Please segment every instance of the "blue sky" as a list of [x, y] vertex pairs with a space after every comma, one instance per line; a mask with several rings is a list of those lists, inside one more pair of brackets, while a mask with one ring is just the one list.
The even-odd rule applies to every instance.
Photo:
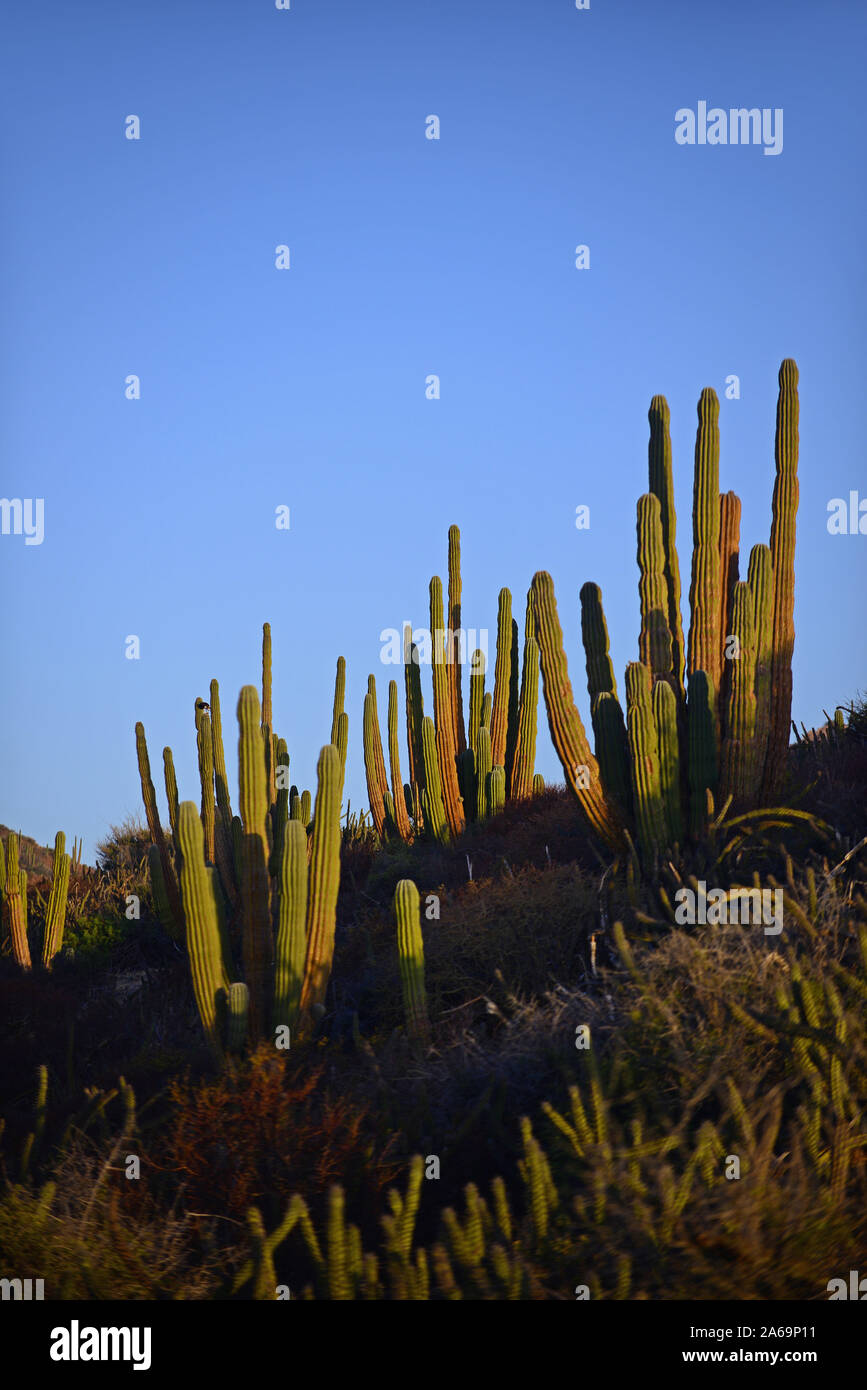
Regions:
[[[406, 619], [426, 623], [428, 578], [445, 572], [448, 524], [462, 527], [465, 625], [495, 629], [498, 588], [509, 585], [520, 620], [533, 571], [548, 568], [555, 582], [579, 707], [588, 720], [577, 594], [586, 578], [602, 585], [618, 679], [638, 648], [635, 500], [647, 488], [647, 404], [658, 391], [670, 402], [682, 572], [688, 576], [695, 405], [704, 385], [721, 394], [721, 486], [743, 497], [742, 554], [769, 535], [777, 368], [792, 355], [802, 375], [793, 716], [809, 724], [865, 686], [863, 612], [867, 537], [828, 535], [827, 502], [866, 485], [862, 423], [865, 365], [864, 195], [858, 118], [867, 12], [855, 3], [603, 3], [580, 12], [566, 0], [445, 0], [438, 4], [295, 0], [287, 12], [264, 0], [174, 0], [140, 6], [18, 2], [5, 7], [0, 55], [3, 175], [0, 424], [4, 497], [45, 498], [44, 543], [0, 535], [4, 669], [0, 820], [47, 842], [58, 828], [84, 837], [86, 859], [110, 824], [141, 808], [132, 729], [143, 719], [157, 770], [163, 745], [173, 746], [183, 798], [198, 798], [192, 702], [218, 676], [232, 764], [238, 689], [259, 679], [261, 622], [273, 627], [275, 724], [290, 746], [293, 781], [312, 786], [317, 752], [329, 734], [335, 657], [347, 657], [352, 806], [365, 804], [360, 714], [368, 672], [376, 671], [382, 715], [391, 668], [379, 664], [380, 632]], [[784, 109], [784, 150], [677, 145], [674, 112], [698, 104]], [[541, 710], [538, 770], [560, 780]], [[275, 530], [277, 505], [291, 507], [291, 530]], [[590, 269], [575, 270], [575, 245], [590, 246]], [[577, 505], [590, 505], [590, 530], [575, 530]], [[124, 398], [127, 375], [140, 376], [141, 399]], [[275, 269], [277, 245], [290, 246], [291, 269]], [[127, 635], [140, 637], [141, 659], [124, 658]], [[740, 377], [740, 400], [723, 397], [728, 375]], [[425, 379], [440, 376], [441, 399], [426, 400]], [[124, 138], [128, 115], [140, 117], [141, 139]], [[440, 117], [440, 140], [424, 138], [428, 115]]]

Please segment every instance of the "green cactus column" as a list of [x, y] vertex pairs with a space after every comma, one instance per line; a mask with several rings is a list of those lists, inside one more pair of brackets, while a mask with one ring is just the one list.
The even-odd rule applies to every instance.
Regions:
[[665, 842], [668, 847], [683, 843], [684, 829], [681, 801], [681, 779], [679, 749], [678, 716], [676, 696], [670, 684], [665, 681], [656, 681], [652, 693], [652, 702], [657, 734], [660, 778], [660, 791], [666, 835]]
[[574, 702], [552, 580], [548, 573], [540, 571], [534, 576], [533, 585], [536, 634], [539, 646], [544, 695], [551, 738], [563, 768], [566, 780], [576, 796], [588, 822], [600, 837], [614, 849], [625, 845], [620, 813], [606, 800], [601, 784], [598, 765], [590, 749], [581, 719]]
[[483, 724], [477, 734], [475, 756], [475, 782], [476, 804], [475, 811], [476, 819], [481, 822], [487, 819], [489, 812], [489, 797], [490, 775], [493, 767], [492, 760], [490, 730]]
[[708, 387], [702, 391], [698, 407], [698, 425], [695, 450], [695, 468], [693, 502], [693, 531], [694, 539], [690, 596], [690, 623], [688, 647], [688, 674], [704, 671], [708, 679], [707, 693], [714, 702], [719, 688], [721, 660], [720, 618], [721, 614], [719, 476], [719, 403], [715, 392]]
[[388, 713], [388, 731], [390, 772], [395, 821], [398, 833], [404, 842], [408, 842], [413, 838], [404, 796], [400, 764], [398, 725], [398, 691], [397, 682], [393, 680], [389, 684]]
[[669, 604], [665, 574], [665, 556], [660, 501], [654, 493], [646, 493], [639, 498], [637, 506], [637, 558], [640, 574], [639, 587], [641, 622], [639, 641], [639, 659], [655, 678], [673, 681], [672, 638], [668, 623]]
[[763, 801], [772, 804], [777, 800], [785, 780], [791, 719], [792, 685], [791, 667], [794, 645], [794, 561], [799, 490], [798, 476], [799, 424], [798, 368], [793, 359], [785, 359], [780, 367], [775, 444], [776, 479], [774, 487], [770, 544], [774, 582], [774, 601], [770, 690], [770, 728], [762, 791]]
[[333, 958], [337, 906], [340, 878], [340, 850], [341, 846], [340, 817], [342, 772], [338, 750], [330, 745], [322, 748], [317, 765], [317, 790], [314, 808], [307, 909], [305, 974], [300, 1006], [303, 1015], [308, 1015], [313, 1006], [324, 1004]]
[[769, 546], [761, 544], [751, 548], [748, 570], [748, 581], [751, 593], [756, 653], [755, 686], [756, 703], [755, 728], [746, 796], [751, 802], [759, 797], [768, 749], [770, 722], [771, 671], [773, 648], [774, 583], [772, 557]]
[[514, 759], [518, 736], [518, 725], [520, 706], [519, 667], [519, 633], [517, 620], [513, 617], [512, 622], [512, 636], [510, 660], [509, 697], [508, 703], [506, 747], [504, 768], [506, 777], [507, 795], [512, 782]]
[[525, 799], [532, 796], [537, 730], [538, 687], [539, 683], [539, 647], [533, 635], [532, 605], [528, 599], [528, 611], [525, 633], [520, 701], [517, 723], [517, 732], [509, 794], [512, 799]]
[[597, 695], [603, 692], [610, 692], [617, 698], [616, 680], [609, 648], [609, 635], [603, 607], [601, 589], [596, 583], [588, 582], [582, 586], [579, 594], [581, 609], [581, 630], [585, 656], [588, 692], [592, 703]]
[[755, 679], [756, 675], [756, 650], [753, 613], [753, 598], [749, 583], [738, 582], [735, 586], [732, 615], [732, 634], [735, 650], [729, 661], [730, 670], [726, 684], [728, 694], [724, 720], [726, 732], [720, 751], [720, 799], [724, 800], [730, 794], [740, 803], [749, 796], [755, 734], [756, 712]]
[[447, 657], [450, 701], [453, 719], [453, 735], [456, 752], [460, 755], [467, 747], [463, 709], [461, 660], [462, 652], [462, 586], [460, 566], [460, 531], [456, 525], [451, 525], [448, 535], [448, 644]]
[[475, 751], [478, 731], [482, 723], [482, 713], [485, 695], [485, 684], [486, 664], [484, 652], [478, 648], [473, 651], [470, 673], [470, 706], [469, 747]]
[[61, 832], [57, 832], [54, 852], [51, 890], [46, 912], [43, 944], [42, 963], [45, 968], [50, 968], [53, 959], [62, 947], [71, 863], [71, 858], [65, 851], [65, 835]]
[[504, 810], [506, 795], [506, 778], [505, 769], [500, 766], [493, 766], [488, 778], [488, 810], [491, 817], [496, 816]]
[[404, 657], [406, 728], [410, 783], [417, 829], [420, 825], [421, 813], [421, 795], [424, 785], [424, 763], [422, 747], [422, 725], [424, 717], [424, 707], [421, 683], [418, 647], [412, 642], [412, 625], [406, 624], [404, 630]]
[[425, 778], [425, 785], [422, 796], [425, 826], [437, 843], [446, 844], [451, 840], [444, 809], [434, 723], [430, 717], [424, 717], [422, 725], [422, 742]]
[[228, 990], [229, 981], [219, 927], [218, 907], [214, 889], [214, 881], [205, 864], [203, 831], [197, 807], [194, 802], [182, 802], [179, 807], [178, 836], [181, 855], [181, 882], [187, 926], [186, 941], [195, 998], [206, 1039], [217, 1057], [222, 1057], [221, 993]]
[[626, 725], [622, 709], [615, 693], [609, 690], [601, 690], [593, 699], [591, 713], [594, 735], [596, 756], [599, 764], [601, 781], [606, 797], [615, 800], [626, 820], [630, 818], [632, 811], [631, 778]]
[[336, 669], [331, 734], [330, 742], [340, 753], [344, 779], [348, 744], [348, 717], [345, 713], [345, 694], [346, 666], [344, 657], [340, 656], [337, 660]]
[[718, 757], [714, 689], [706, 671], [697, 671], [690, 674], [688, 681], [688, 779], [690, 831], [695, 838], [700, 838], [707, 829], [708, 792], [714, 795], [717, 789]]
[[264, 745], [261, 732], [259, 698], [254, 686], [245, 686], [240, 693], [237, 709], [239, 728], [239, 774], [240, 810], [243, 829], [242, 842], [241, 897], [243, 922], [242, 944], [244, 971], [249, 991], [249, 1020], [251, 1038], [255, 1046], [261, 1039], [267, 1016], [266, 990], [273, 949], [270, 906], [269, 849], [267, 834], [268, 784]]
[[19, 865], [18, 850], [18, 837], [10, 831], [7, 839], [6, 850], [6, 872], [4, 888], [4, 913], [15, 960], [23, 969], [30, 970], [32, 965], [28, 941], [26, 899], [26, 875]]
[[429, 1041], [430, 1031], [425, 984], [424, 950], [420, 919], [419, 893], [413, 880], [401, 880], [396, 887], [394, 898], [394, 909], [396, 918], [401, 977], [407, 1033], [412, 1040], [425, 1044]]
[[174, 924], [175, 939], [183, 940], [185, 928], [184, 917], [180, 893], [174, 867], [170, 858], [159, 816], [154, 785], [152, 780], [146, 738], [143, 725], [139, 720], [135, 727], [137, 754], [143, 801], [152, 842], [159, 851], [164, 884]]
[[739, 577], [739, 540], [741, 513], [741, 500], [735, 493], [730, 491], [719, 496], [720, 520], [720, 575], [721, 597], [720, 632], [720, 687], [719, 694], [722, 732], [725, 733], [724, 722], [728, 701], [731, 664], [726, 655], [727, 639], [734, 634], [733, 618], [734, 589]]
[[445, 633], [444, 629], [442, 585], [438, 577], [433, 577], [430, 583], [430, 627], [432, 643], [432, 668], [436, 743], [444, 807], [451, 834], [457, 836], [463, 832], [465, 821], [457, 773], [455, 740], [448, 681], [448, 669], [445, 663]]
[[173, 754], [171, 748], [167, 746], [163, 750], [164, 778], [169, 814], [169, 819], [172, 835], [176, 837], [177, 829], [177, 821], [179, 801], [177, 780], [173, 760]]
[[229, 844], [231, 839], [232, 812], [222, 730], [221, 710], [219, 686], [216, 679], [212, 679], [210, 683], [209, 697], [216, 799], [220, 820]]
[[369, 804], [375, 827], [381, 839], [385, 840], [389, 827], [387, 822], [385, 797], [388, 790], [387, 784], [383, 785], [384, 781], [384, 760], [381, 768], [378, 755], [381, 751], [381, 739], [376, 702], [375, 683], [372, 674], [369, 679], [369, 688], [364, 700], [363, 723], [363, 744], [366, 780]]
[[212, 728], [209, 715], [197, 706], [196, 713], [197, 745], [201, 792], [201, 816], [203, 828], [206, 860], [213, 865], [216, 861], [215, 848], [215, 802]]
[[656, 394], [652, 399], [648, 414], [650, 429], [648, 454], [649, 476], [649, 490], [659, 498], [664, 554], [664, 571], [668, 601], [668, 626], [672, 641], [673, 684], [679, 708], [685, 703], [685, 647], [681, 613], [681, 584], [679, 562], [676, 546], [676, 515], [674, 503], [670, 433], [670, 411], [665, 397]]
[[643, 663], [628, 664], [626, 674], [627, 698], [627, 736], [632, 782], [632, 796], [639, 841], [643, 855], [648, 858], [659, 852], [665, 845], [666, 835], [657, 729], [651, 697], [651, 674]]
[[504, 588], [500, 590], [498, 606], [497, 639], [491, 723], [492, 758], [495, 765], [505, 765], [508, 724], [512, 644], [512, 597], [509, 589]]
[[275, 958], [275, 981], [273, 1015], [274, 1027], [294, 1025], [302, 993], [307, 947], [306, 929], [308, 888], [307, 833], [300, 820], [292, 820], [286, 825], [278, 878], [278, 921]]

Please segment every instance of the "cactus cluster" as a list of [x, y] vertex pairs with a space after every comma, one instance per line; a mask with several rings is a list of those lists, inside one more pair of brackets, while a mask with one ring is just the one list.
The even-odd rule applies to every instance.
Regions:
[[[3, 922], [10, 939], [14, 958], [21, 967], [27, 970], [32, 968], [28, 931], [27, 872], [19, 865], [20, 849], [18, 836], [10, 832], [5, 848], [0, 841], [0, 893]], [[55, 839], [51, 886], [45, 914], [41, 963], [45, 969], [50, 969], [52, 961], [62, 947], [72, 857], [66, 851], [65, 834], [58, 832]]]
[[438, 842], [446, 844], [462, 833], [469, 821], [482, 821], [502, 810], [506, 802], [526, 799], [542, 790], [541, 780], [534, 774], [538, 696], [539, 649], [536, 642], [532, 592], [528, 594], [522, 662], [519, 668], [519, 627], [512, 615], [512, 593], [506, 588], [500, 590], [493, 688], [486, 691], [486, 654], [479, 648], [470, 655], [468, 711], [464, 709], [462, 673], [463, 642], [459, 528], [453, 525], [449, 530], [447, 599], [440, 578], [430, 580], [430, 659], [432, 667], [432, 715], [425, 712], [421, 678], [421, 654], [408, 624], [403, 633], [403, 652], [408, 782], [402, 783], [399, 749], [398, 683], [392, 679], [388, 692], [389, 782], [379, 724], [375, 677], [370, 675], [364, 705], [364, 756], [370, 812], [379, 837], [398, 836], [407, 843], [423, 832]]
[[798, 369], [788, 358], [780, 368], [770, 546], [756, 544], [750, 553], [746, 581], [738, 580], [740, 501], [734, 493], [719, 494], [719, 403], [714, 391], [705, 388], [699, 401], [695, 456], [689, 634], [685, 643], [680, 614], [680, 570], [676, 547], [668, 405], [662, 396], [653, 397], [649, 412], [649, 491], [638, 500], [637, 520], [640, 614], [639, 659], [627, 668], [625, 714], [618, 700], [600, 591], [591, 583], [581, 589], [581, 622], [595, 742], [594, 757], [573, 699], [552, 580], [545, 571], [535, 574], [532, 591], [549, 729], [566, 777], [594, 831], [613, 848], [622, 849], [633, 835], [647, 858], [680, 843], [687, 832], [701, 838], [718, 803], [749, 807], [778, 797], [784, 776], [791, 714], [795, 527], [798, 498]]
[[217, 1057], [283, 1029], [305, 1028], [321, 1014], [332, 963], [340, 871], [340, 816], [348, 733], [344, 709], [345, 663], [341, 657], [337, 665], [331, 743], [322, 748], [317, 765], [317, 794], [311, 816], [311, 794], [289, 785], [289, 759], [285, 742], [273, 732], [270, 625], [263, 625], [262, 698], [254, 686], [243, 687], [238, 702], [239, 813], [234, 816], [228, 791], [218, 683], [210, 682], [210, 702], [196, 700], [195, 720], [201, 791], [200, 804], [179, 800], [171, 748], [164, 749], [165, 782], [174, 853], [160, 823], [143, 725], [135, 725], [143, 799], [152, 841], [149, 862], [155, 907], [168, 931], [187, 946], [194, 993], [205, 1037]]

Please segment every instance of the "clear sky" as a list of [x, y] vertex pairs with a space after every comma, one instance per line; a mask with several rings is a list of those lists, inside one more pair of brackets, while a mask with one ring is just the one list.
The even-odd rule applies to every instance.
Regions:
[[[579, 707], [589, 724], [577, 594], [586, 578], [602, 585], [619, 683], [639, 637], [634, 502], [647, 487], [647, 405], [655, 392], [670, 402], [682, 572], [688, 583], [695, 404], [705, 385], [721, 395], [721, 486], [743, 497], [742, 550], [769, 537], [777, 367], [789, 355], [800, 365], [801, 437], [793, 716], [809, 724], [865, 686], [865, 535], [828, 535], [828, 501], [867, 489], [864, 461], [865, 189], [861, 114], [867, 11], [859, 2], [593, 0], [587, 11], [566, 0], [291, 0], [152, 0], [147, 4], [11, 0], [0, 33], [2, 315], [0, 397], [3, 496], [45, 499], [43, 544], [0, 535], [2, 691], [0, 819], [46, 843], [58, 828], [84, 837], [86, 860], [109, 825], [141, 807], [132, 730], [143, 720], [157, 774], [166, 742], [174, 748], [182, 798], [198, 798], [192, 702], [219, 677], [233, 789], [237, 691], [260, 678], [261, 622], [273, 624], [275, 724], [290, 746], [293, 781], [312, 787], [317, 750], [329, 738], [335, 657], [347, 657], [351, 802], [366, 805], [360, 733], [366, 675], [376, 671], [382, 717], [391, 669], [379, 664], [380, 632], [406, 619], [425, 624], [429, 576], [445, 573], [447, 527], [462, 527], [465, 625], [495, 629], [498, 588], [511, 587], [519, 620], [534, 570], [553, 573]], [[675, 112], [699, 105], [783, 109], [783, 147], [677, 144]], [[538, 771], [560, 780], [541, 705]], [[590, 246], [590, 268], [575, 269], [576, 245]], [[577, 505], [590, 506], [589, 530], [574, 527]], [[275, 529], [278, 505], [290, 506], [290, 530]], [[428, 375], [440, 376], [440, 400], [425, 398]], [[290, 246], [290, 269], [275, 268], [277, 246]], [[125, 138], [128, 116], [140, 117], [140, 140]], [[140, 377], [140, 400], [124, 396], [129, 375]], [[724, 397], [730, 374], [740, 378], [740, 400]], [[142, 656], [127, 660], [124, 639], [135, 634]], [[428, 116], [440, 118], [440, 140], [425, 138]]]

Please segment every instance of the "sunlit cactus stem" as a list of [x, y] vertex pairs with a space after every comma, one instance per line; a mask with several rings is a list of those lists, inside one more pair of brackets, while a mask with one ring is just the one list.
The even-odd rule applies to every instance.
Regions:
[[498, 606], [497, 639], [491, 723], [492, 756], [494, 764], [505, 766], [508, 726], [512, 646], [512, 597], [509, 588], [504, 588], [500, 590]]
[[650, 430], [648, 454], [649, 490], [659, 498], [664, 556], [664, 571], [668, 604], [668, 626], [672, 641], [673, 686], [679, 707], [683, 705], [685, 697], [685, 646], [681, 615], [681, 584], [679, 562], [676, 546], [676, 516], [674, 502], [670, 432], [670, 411], [665, 397], [656, 394], [652, 399], [648, 414]]
[[485, 695], [485, 683], [486, 665], [484, 653], [481, 649], [475, 649], [472, 656], [470, 671], [470, 708], [469, 731], [469, 748], [475, 750], [478, 731], [483, 721], [482, 714]]
[[244, 686], [240, 694], [237, 709], [239, 728], [238, 758], [241, 820], [243, 825], [241, 891], [243, 922], [242, 944], [245, 979], [250, 993], [249, 1009], [250, 1035], [254, 1045], [261, 1039], [266, 1017], [266, 995], [268, 975], [272, 954], [268, 839], [267, 835], [268, 785], [264, 746], [261, 731], [259, 698], [254, 686]]
[[761, 797], [769, 804], [774, 804], [784, 784], [791, 717], [792, 689], [792, 661], [794, 645], [794, 561], [799, 490], [798, 476], [799, 426], [798, 367], [792, 359], [785, 359], [780, 367], [775, 442], [776, 477], [773, 496], [770, 544], [774, 583], [774, 598], [771, 671], [770, 678], [770, 726]]
[[719, 403], [715, 392], [708, 387], [702, 391], [698, 407], [693, 504], [693, 529], [694, 539], [690, 596], [690, 622], [688, 652], [688, 674], [704, 671], [708, 679], [706, 694], [713, 702], [716, 719], [716, 695], [719, 690], [722, 646], [721, 636], [722, 592], [720, 574], [719, 443]]
[[505, 769], [500, 766], [494, 766], [491, 770], [488, 780], [488, 798], [489, 814], [494, 817], [504, 811], [506, 796], [506, 776]]
[[201, 789], [201, 816], [204, 834], [206, 860], [210, 863], [215, 863], [215, 802], [212, 729], [209, 715], [204, 711], [197, 709], [196, 717], [198, 758]]
[[465, 820], [456, 765], [457, 749], [455, 744], [448, 671], [446, 663], [446, 635], [444, 627], [442, 584], [437, 576], [430, 581], [430, 629], [432, 645], [432, 675], [436, 744], [444, 809], [451, 834], [458, 835], [463, 831]]
[[374, 678], [370, 676], [371, 686], [364, 698], [363, 723], [363, 751], [369, 804], [375, 827], [381, 839], [385, 838], [388, 830], [385, 798], [388, 788], [384, 781], [384, 761], [381, 769], [377, 749], [381, 753], [381, 740], [376, 703], [375, 686]]
[[441, 844], [447, 844], [451, 838], [444, 810], [436, 745], [436, 735], [433, 720], [429, 717], [424, 717], [422, 724], [422, 744], [425, 779], [425, 785], [422, 798], [425, 826], [435, 841]]
[[412, 839], [412, 832], [404, 796], [400, 765], [398, 722], [398, 691], [397, 682], [393, 680], [389, 682], [388, 711], [388, 737], [393, 813], [398, 834], [403, 841], [407, 842]]
[[193, 802], [181, 802], [178, 815], [178, 836], [181, 855], [181, 886], [184, 900], [187, 926], [186, 941], [195, 999], [207, 1041], [218, 1059], [222, 1056], [222, 1020], [220, 1002], [222, 993], [228, 989], [229, 981], [219, 927], [218, 909], [213, 880], [205, 864], [203, 831], [197, 807]]
[[429, 1040], [430, 1031], [425, 984], [424, 949], [420, 920], [419, 896], [415, 883], [410, 880], [401, 880], [397, 885], [394, 897], [394, 907], [397, 924], [399, 959], [407, 1032], [410, 1038], [423, 1044]]
[[338, 749], [331, 744], [322, 748], [317, 764], [317, 789], [313, 820], [307, 902], [305, 974], [300, 1005], [302, 1015], [308, 1017], [314, 1006], [324, 1004], [333, 957], [337, 905], [340, 877], [340, 853], [341, 843], [340, 820], [342, 770]]
[[137, 722], [135, 727], [137, 756], [144, 807], [152, 842], [159, 851], [166, 894], [170, 906], [176, 939], [182, 939], [185, 928], [183, 908], [174, 867], [170, 858], [158, 811], [155, 791], [151, 775], [150, 764], [144, 728], [141, 722]]
[[642, 852], [647, 857], [657, 854], [666, 844], [666, 831], [657, 729], [651, 696], [649, 670], [641, 663], [631, 663], [627, 670], [627, 734], [632, 780], [632, 796], [636, 821]]
[[14, 958], [21, 967], [27, 970], [31, 969], [32, 965], [28, 941], [26, 899], [26, 875], [19, 865], [19, 844], [17, 835], [10, 831], [6, 846], [6, 865], [3, 903], [6, 925], [10, 936]]
[[475, 768], [476, 818], [479, 822], [486, 820], [489, 812], [489, 782], [492, 766], [491, 738], [489, 729], [483, 725], [479, 729], [476, 737]]
[[57, 832], [54, 852], [51, 889], [45, 919], [42, 961], [44, 967], [49, 969], [52, 961], [62, 947], [71, 863], [71, 858], [65, 851], [65, 835], [61, 832]]
[[640, 575], [639, 583], [640, 611], [639, 659], [650, 671], [654, 677], [673, 681], [672, 639], [668, 622], [669, 611], [660, 502], [654, 493], [646, 493], [639, 498], [637, 506], [637, 557]]
[[164, 778], [169, 814], [170, 827], [173, 836], [177, 835], [177, 821], [179, 801], [177, 780], [174, 766], [172, 750], [168, 746], [163, 749]]
[[755, 727], [747, 794], [750, 800], [755, 800], [760, 793], [768, 747], [770, 724], [771, 675], [773, 649], [774, 578], [771, 551], [767, 545], [756, 545], [751, 550], [748, 569], [748, 580], [751, 595], [756, 652], [755, 685], [756, 706]]
[[749, 584], [740, 582], [735, 585], [732, 613], [732, 653], [729, 659], [731, 670], [726, 683], [727, 699], [724, 721], [726, 732], [720, 751], [720, 799], [732, 795], [738, 803], [745, 801], [751, 791], [756, 718], [756, 696], [755, 692], [756, 652], [752, 594]]
[[275, 1026], [294, 1026], [301, 998], [307, 949], [306, 929], [308, 885], [307, 833], [300, 820], [292, 820], [286, 825], [278, 874], [278, 920], [275, 959], [275, 976], [273, 1022]]
[[669, 682], [660, 680], [655, 683], [652, 693], [652, 702], [657, 734], [660, 782], [660, 794], [666, 834], [665, 841], [668, 848], [683, 843], [684, 831], [681, 801], [681, 774], [679, 762], [679, 740], [676, 696]]
[[462, 697], [462, 665], [463, 651], [460, 555], [460, 531], [456, 525], [451, 525], [448, 535], [448, 585], [447, 662], [449, 669], [449, 685], [456, 754], [462, 753], [467, 748]]

